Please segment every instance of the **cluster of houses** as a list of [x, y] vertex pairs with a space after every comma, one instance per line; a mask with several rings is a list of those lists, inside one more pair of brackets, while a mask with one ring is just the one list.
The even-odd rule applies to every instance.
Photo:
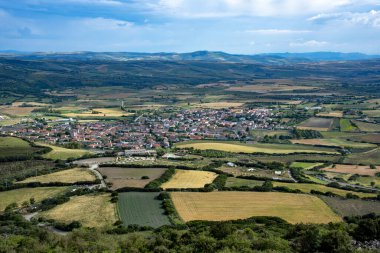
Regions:
[[160, 147], [167, 148], [173, 143], [186, 140], [200, 140], [204, 139], [227, 140], [249, 140], [250, 136], [250, 130], [257, 129], [274, 129], [279, 127], [278, 123], [273, 120], [273, 116], [271, 110], [267, 109], [201, 109], [187, 109], [165, 114], [154, 114], [140, 115], [134, 122], [112, 121], [84, 122], [80, 123], [74, 120], [69, 120], [50, 122], [46, 123], [39, 120], [32, 122], [17, 124], [0, 128], [0, 133], [22, 137], [34, 141], [40, 141], [55, 144], [64, 144], [76, 142], [81, 144], [81, 146], [93, 149], [112, 149], [119, 148], [123, 150], [147, 150]]

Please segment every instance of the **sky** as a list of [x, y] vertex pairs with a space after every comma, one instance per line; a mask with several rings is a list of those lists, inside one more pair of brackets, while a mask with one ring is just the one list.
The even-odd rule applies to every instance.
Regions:
[[113, 52], [188, 52], [200, 50], [220, 51], [239, 54], [249, 54], [281, 52], [313, 52], [317, 51], [358, 52], [370, 54], [380, 54], [380, 0], [0, 0], [0, 50], [59, 52], [88, 51]]

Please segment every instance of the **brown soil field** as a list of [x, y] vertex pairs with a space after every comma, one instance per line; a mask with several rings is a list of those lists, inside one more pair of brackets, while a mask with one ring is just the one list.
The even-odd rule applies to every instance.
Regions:
[[6, 114], [14, 116], [26, 116], [30, 114], [33, 110], [40, 108], [41, 107], [26, 107], [8, 106], [1, 106], [0, 109], [0, 113]]
[[351, 137], [348, 139], [355, 141], [371, 143], [380, 144], [380, 134], [366, 134], [364, 135]]
[[334, 121], [332, 118], [320, 118], [312, 117], [298, 125], [297, 128], [300, 129], [308, 129], [320, 131], [326, 131], [330, 130], [333, 125]]
[[296, 194], [272, 192], [211, 192], [207, 193], [193, 192], [172, 192], [171, 197], [180, 217], [186, 222], [194, 220], [207, 220], [216, 221], [244, 219], [255, 216], [274, 216], [279, 217], [293, 224], [300, 223], [319, 223], [338, 222], [342, 219], [337, 215], [320, 199], [314, 196], [303, 194]]
[[[112, 183], [111, 189], [114, 190], [119, 189], [125, 187], [132, 187], [143, 188], [147, 184], [155, 179], [159, 178], [167, 169], [161, 168], [133, 168], [111, 167], [101, 167], [97, 169], [101, 174], [106, 176], [106, 182]], [[140, 179], [144, 176], [148, 176], [150, 179]]]
[[176, 171], [172, 178], [167, 182], [166, 182], [160, 186], [164, 189], [173, 188], [202, 188], [207, 184], [209, 184], [213, 182], [213, 181], [217, 176], [217, 174], [212, 172], [205, 171], [185, 170], [176, 170]]
[[370, 167], [369, 166], [359, 165], [350, 165], [340, 164], [336, 164], [334, 169], [331, 166], [323, 169], [325, 171], [341, 173], [350, 174], [366, 175], [371, 176], [375, 176], [376, 173], [380, 172], [380, 165], [379, 167], [378, 165], [376, 169], [370, 169]]

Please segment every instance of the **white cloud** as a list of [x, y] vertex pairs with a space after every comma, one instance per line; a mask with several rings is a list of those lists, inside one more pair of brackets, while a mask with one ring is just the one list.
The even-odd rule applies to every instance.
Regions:
[[281, 29], [258, 29], [256, 30], [247, 30], [246, 32], [250, 33], [254, 33], [268, 35], [281, 35], [300, 34], [309, 33], [312, 31], [306, 30], [299, 30]]
[[359, 0], [312, 0], [308, 1], [302, 0], [161, 0], [156, 4], [148, 1], [151, 7], [152, 7], [157, 11], [164, 14], [173, 15], [178, 17], [195, 18], [204, 18], [238, 16], [281, 16], [308, 15], [322, 12], [333, 11], [340, 7], [359, 2]]
[[310, 41], [298, 42], [293, 42], [288, 45], [291, 47], [298, 47], [315, 48], [322, 47], [328, 45], [329, 43], [325, 41], [309, 40]]
[[356, 12], [357, 13], [349, 12], [335, 13], [323, 14], [319, 14], [308, 19], [308, 20], [313, 22], [322, 23], [332, 21], [344, 22], [353, 24], [358, 25], [366, 25], [378, 28], [380, 28], [380, 11], [372, 10], [368, 12], [360, 12], [362, 13]]
[[110, 19], [99, 17], [97, 18], [86, 18], [79, 21], [82, 24], [94, 30], [124, 30], [129, 28], [133, 26], [133, 23], [131, 22], [120, 20], [114, 19]]

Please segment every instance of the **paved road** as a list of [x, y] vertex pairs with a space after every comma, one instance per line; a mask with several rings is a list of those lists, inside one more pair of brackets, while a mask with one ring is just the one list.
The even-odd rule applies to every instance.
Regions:
[[96, 176], [101, 181], [100, 185], [91, 186], [90, 188], [95, 188], [93, 187], [99, 186], [99, 188], [107, 188], [107, 186], [102, 175], [96, 170], [99, 166], [97, 163], [93, 163], [95, 164], [91, 164], [89, 168]]
[[293, 181], [297, 183], [298, 182], [292, 175], [290, 170], [287, 171], [287, 172], [289, 176]]

